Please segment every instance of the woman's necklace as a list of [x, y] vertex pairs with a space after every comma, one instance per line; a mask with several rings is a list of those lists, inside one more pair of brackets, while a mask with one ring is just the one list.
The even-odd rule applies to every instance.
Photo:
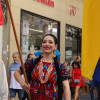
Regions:
[[46, 83], [48, 81], [50, 74], [53, 69], [53, 67], [52, 63], [50, 64], [45, 75], [44, 76], [43, 67], [43, 62], [41, 61], [39, 65], [39, 78], [41, 83]]

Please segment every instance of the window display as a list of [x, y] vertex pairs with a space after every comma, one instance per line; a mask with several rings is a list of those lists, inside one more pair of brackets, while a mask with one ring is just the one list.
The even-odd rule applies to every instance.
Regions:
[[81, 38], [82, 30], [81, 29], [70, 25], [66, 25], [66, 34], [65, 39], [66, 42], [65, 45], [66, 43], [65, 48], [66, 53], [65, 51], [66, 56], [65, 54], [65, 60], [69, 62], [71, 61], [73, 56], [75, 55], [78, 56], [79, 55], [80, 57], [81, 53]]
[[[54, 34], [58, 39], [58, 26], [59, 26], [58, 22], [44, 17], [42, 17], [38, 15], [30, 13], [28, 13], [22, 10], [21, 13], [22, 17], [21, 15], [21, 48], [23, 56], [23, 60], [26, 61], [24, 60], [28, 58], [26, 58], [29, 53], [33, 53], [37, 51], [41, 50], [41, 46], [42, 38], [45, 34]], [[33, 49], [35, 50], [32, 50]]]

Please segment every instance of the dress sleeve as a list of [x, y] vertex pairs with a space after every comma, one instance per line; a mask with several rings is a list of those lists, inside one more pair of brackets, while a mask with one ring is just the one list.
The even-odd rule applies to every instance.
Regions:
[[64, 65], [60, 62], [59, 63], [58, 61], [60, 70], [61, 74], [62, 80], [63, 81], [67, 79], [70, 79], [69, 72]]

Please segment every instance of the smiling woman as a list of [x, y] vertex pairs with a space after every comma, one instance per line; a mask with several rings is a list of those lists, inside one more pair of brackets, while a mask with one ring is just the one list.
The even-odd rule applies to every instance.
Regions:
[[57, 47], [57, 39], [54, 35], [50, 34], [47, 34], [43, 37], [42, 42], [42, 53], [39, 57], [26, 62], [25, 65], [26, 70], [28, 79], [30, 86], [25, 83], [20, 76], [23, 72], [21, 66], [15, 73], [15, 77], [16, 79], [27, 93], [31, 92], [31, 99], [33, 100], [34, 97], [34, 100], [62, 100], [62, 93], [64, 89], [65, 100], [71, 100], [70, 90], [69, 85], [69, 80], [68, 82], [69, 76], [68, 71], [64, 65], [58, 60], [57, 59], [56, 55], [55, 50]]
[[51, 54], [49, 53], [53, 53], [54, 50], [57, 49], [57, 42], [55, 43], [52, 37], [48, 35], [47, 34], [45, 38], [44, 36], [42, 43], [42, 47], [43, 51], [45, 54], [47, 53]]

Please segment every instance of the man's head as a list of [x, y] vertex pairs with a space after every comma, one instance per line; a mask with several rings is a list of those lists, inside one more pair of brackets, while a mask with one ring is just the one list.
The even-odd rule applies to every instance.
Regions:
[[74, 62], [75, 61], [77, 61], [77, 56], [75, 54], [73, 57]]
[[17, 63], [15, 64], [20, 63], [19, 53], [18, 52], [14, 52], [16, 53], [12, 53], [14, 54], [12, 55], [14, 63]]

